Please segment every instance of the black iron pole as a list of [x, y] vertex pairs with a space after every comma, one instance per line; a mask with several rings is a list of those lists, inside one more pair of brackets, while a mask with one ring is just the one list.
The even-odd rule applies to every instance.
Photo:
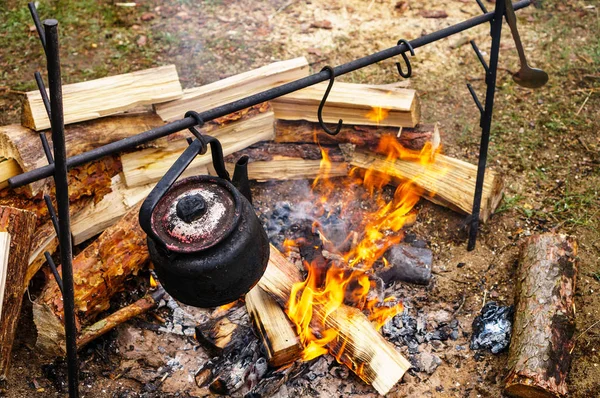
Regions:
[[79, 397], [78, 382], [78, 368], [74, 303], [74, 296], [70, 218], [69, 209], [69, 191], [67, 177], [67, 157], [65, 141], [60, 60], [59, 54], [58, 23], [55, 19], [48, 19], [43, 22], [46, 40], [46, 50], [51, 109], [51, 127], [55, 159], [54, 168], [54, 175], [58, 213], [60, 255], [62, 268], [64, 324], [65, 328], [68, 374], [68, 388], [70, 398], [75, 398]]
[[482, 133], [480, 142], [480, 146], [477, 175], [474, 198], [467, 249], [469, 252], [475, 248], [478, 231], [482, 195], [487, 159], [488, 150], [492, 119], [496, 84], [497, 71], [500, 47], [502, 25], [505, 8], [505, 4], [504, 0], [497, 0], [494, 13], [495, 17], [492, 23], [491, 31], [492, 41], [489, 67], [486, 72], [485, 81], [487, 85], [485, 104], [483, 115], [481, 121]]
[[[106, 145], [72, 157], [68, 159], [68, 169], [123, 151], [133, 149], [138, 146], [196, 125], [198, 121], [190, 116], [182, 119]], [[262, 92], [206, 111], [199, 114], [200, 118], [206, 122], [249, 107], [259, 104], [324, 81], [329, 80], [330, 74], [327, 70], [312, 75]], [[483, 14], [462, 22], [416, 39], [410, 42], [411, 46], [415, 49], [474, 27], [493, 20], [495, 12]], [[335, 76], [346, 74], [408, 51], [408, 46], [401, 44], [339, 66], [334, 68]], [[16, 176], [8, 180], [11, 187], [19, 187], [42, 179], [51, 176], [54, 171], [54, 165], [48, 165]], [[514, 9], [518, 10], [530, 5], [531, 0], [523, 0], [514, 4]]]

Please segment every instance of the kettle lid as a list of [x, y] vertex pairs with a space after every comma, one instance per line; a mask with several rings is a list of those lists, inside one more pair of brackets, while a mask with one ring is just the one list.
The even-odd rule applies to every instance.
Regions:
[[228, 236], [238, 225], [241, 215], [241, 195], [230, 182], [220, 178], [209, 176], [194, 176], [176, 182], [160, 200], [152, 213], [151, 219], [152, 229], [165, 246], [170, 251], [182, 253], [190, 253], [204, 250], [216, 245]]

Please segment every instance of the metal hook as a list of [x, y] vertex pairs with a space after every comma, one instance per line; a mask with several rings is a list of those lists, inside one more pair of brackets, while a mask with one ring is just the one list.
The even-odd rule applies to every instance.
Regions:
[[323, 130], [330, 135], [336, 135], [340, 132], [343, 123], [342, 119], [339, 119], [337, 127], [335, 131], [332, 131], [327, 128], [323, 120], [322, 113], [324, 106], [333, 85], [335, 77], [334, 69], [330, 66], [326, 66], [320, 71], [328, 71], [330, 76], [328, 86], [322, 99], [318, 109], [318, 117], [319, 123]]
[[[396, 62], [396, 66], [400, 75], [404, 78], [410, 78], [412, 74], [412, 69], [410, 61], [405, 52], [402, 52], [401, 55], [405, 62], [407, 66], [407, 71], [405, 74], [402, 70], [400, 62]], [[398, 46], [402, 44], [405, 44], [408, 48], [411, 54], [411, 56], [415, 56], [414, 50], [411, 44], [407, 41], [403, 39], [400, 39], [397, 43]]]
[[[202, 127], [204, 124], [204, 120], [200, 116], [198, 112], [194, 111], [189, 111], [185, 113], [185, 118], [190, 117], [196, 120], [196, 125], [189, 128], [189, 131], [202, 143], [202, 147], [198, 154], [202, 155], [207, 152], [208, 142], [206, 138], [201, 133], [196, 127]], [[191, 143], [188, 139], [188, 144], [192, 144]]]

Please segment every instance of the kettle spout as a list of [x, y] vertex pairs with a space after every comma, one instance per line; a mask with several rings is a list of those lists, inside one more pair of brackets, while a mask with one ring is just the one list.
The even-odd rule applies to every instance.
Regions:
[[250, 203], [252, 203], [252, 199], [249, 182], [248, 173], [248, 155], [244, 155], [236, 162], [232, 181], [233, 185], [239, 190], [241, 194], [247, 198]]

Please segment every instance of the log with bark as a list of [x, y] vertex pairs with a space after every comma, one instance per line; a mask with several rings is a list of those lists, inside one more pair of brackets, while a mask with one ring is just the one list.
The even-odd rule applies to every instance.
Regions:
[[[337, 82], [329, 95], [322, 113], [324, 122], [337, 124], [339, 119], [343, 119], [344, 123], [352, 125], [373, 125], [401, 127], [415, 127], [420, 121], [420, 103], [415, 90], [395, 87]], [[288, 120], [305, 120], [317, 122], [318, 109], [327, 87], [328, 83], [320, 83], [275, 99], [271, 102], [277, 119]]]
[[[233, 173], [237, 159], [244, 155], [248, 155], [248, 179], [257, 181], [307, 179], [314, 178], [325, 172], [322, 163], [322, 148], [326, 151], [330, 164], [327, 170], [327, 177], [347, 176], [348, 172], [348, 166], [341, 151], [338, 146], [320, 146], [313, 144], [280, 144], [266, 141], [256, 144], [225, 157], [225, 164], [228, 171]], [[211, 174], [217, 175], [212, 164], [207, 167]]]
[[77, 348], [80, 349], [92, 341], [102, 336], [121, 324], [150, 310], [155, 308], [165, 294], [165, 292], [161, 285], [155, 290], [150, 292], [135, 302], [120, 309], [114, 312], [105, 318], [82, 330], [77, 339]]
[[[66, 124], [95, 119], [124, 112], [141, 105], [150, 105], [182, 98], [183, 93], [175, 66], [168, 65], [139, 71], [71, 84], [63, 85], [64, 123]], [[39, 90], [26, 92], [26, 100], [23, 106], [22, 125], [38, 131], [47, 129], [51, 126]]]
[[[395, 348], [380, 335], [364, 314], [355, 308], [343, 305], [327, 316], [322, 308], [315, 308], [313, 318], [326, 328], [335, 330], [340, 333], [328, 346], [329, 352], [341, 363], [345, 364], [366, 382], [372, 385], [380, 394], [385, 395], [400, 380], [411, 365]], [[293, 284], [302, 282], [302, 278], [297, 267], [286, 259], [275, 247], [271, 246], [271, 254], [266, 271], [257, 285], [267, 292], [283, 306], [287, 305]]]
[[[155, 148], [122, 154], [121, 159], [125, 181], [128, 187], [134, 187], [158, 181], [179, 157], [188, 145], [186, 140], [172, 141], [168, 148], [160, 149]], [[272, 111], [268, 111], [213, 129], [209, 134], [219, 139], [223, 148], [223, 152], [225, 156], [245, 148], [260, 141], [272, 139], [274, 135], [273, 124], [274, 120]], [[212, 163], [212, 157], [209, 149], [205, 155], [198, 156], [185, 171], [182, 177], [201, 174], [207, 174], [207, 165]]]
[[[155, 114], [150, 112], [139, 113], [113, 116], [66, 126], [65, 131], [65, 137], [68, 157], [74, 156], [101, 146], [139, 133], [159, 126], [163, 124], [162, 120]], [[22, 171], [29, 171], [47, 165], [47, 162], [38, 133], [19, 125], [0, 126], [0, 156], [16, 161], [21, 170], [7, 177], [12, 177]], [[43, 188], [52, 185], [54, 181], [50, 178], [29, 184], [29, 192], [31, 196], [37, 195]], [[40, 132], [46, 135], [51, 148], [52, 144], [51, 134], [45, 132]]]
[[12, 346], [20, 313], [23, 295], [26, 284], [25, 277], [27, 269], [31, 240], [36, 222], [36, 217], [34, 213], [14, 208], [0, 206], [0, 381], [6, 377], [11, 357]]
[[[121, 167], [118, 157], [110, 156], [97, 161], [80, 166], [70, 170], [68, 176], [69, 180], [69, 198], [71, 203], [75, 203], [86, 198], [92, 198], [97, 201], [101, 200], [105, 195], [111, 192], [112, 178], [120, 172]], [[32, 197], [27, 187], [15, 189], [6, 189], [0, 192], [0, 205], [15, 207], [35, 212], [38, 218], [38, 225], [42, 224], [49, 219], [48, 209], [41, 192]], [[43, 191], [48, 193], [52, 200], [54, 197], [54, 186], [53, 179], [46, 179], [46, 186]], [[56, 209], [55, 201], [54, 205]]]
[[575, 305], [574, 298], [577, 269], [577, 244], [573, 238], [553, 233], [530, 236], [522, 245], [517, 273], [516, 301], [515, 316], [509, 353], [505, 392], [511, 396], [533, 398], [566, 396], [568, 392], [567, 385], [567, 377], [572, 357], [571, 353], [574, 345], [573, 335], [575, 330]]
[[[404, 181], [410, 180], [417, 186], [423, 189], [425, 193], [423, 197], [435, 203], [465, 214], [471, 214], [472, 210], [477, 170], [477, 166], [464, 161], [439, 154], [436, 155], [433, 162], [426, 164], [416, 161], [398, 159], [394, 161], [368, 151], [358, 149], [350, 155], [349, 163], [362, 169], [368, 169], [386, 174], [392, 177], [392, 183], [398, 184]], [[488, 169], [485, 174], [480, 213], [480, 218], [483, 222], [487, 221], [502, 200], [503, 181], [500, 175], [493, 171]]]
[[[37, 227], [33, 235], [30, 255], [28, 261], [29, 265], [25, 279], [27, 284], [31, 279], [44, 264], [46, 260], [44, 255], [45, 251], [52, 255], [58, 248], [58, 242], [57, 235], [51, 220], [47, 220], [45, 223]], [[76, 221], [81, 213], [94, 204], [94, 197], [85, 197], [70, 204], [70, 212], [72, 223]]]
[[303, 57], [277, 62], [246, 72], [223, 79], [200, 87], [185, 89], [183, 93], [183, 97], [177, 100], [155, 105], [156, 113], [165, 121], [171, 121], [181, 118], [188, 111], [193, 110], [197, 112], [202, 112], [248, 96], [307, 76], [309, 72], [308, 61]]
[[18, 163], [13, 159], [9, 159], [0, 157], [0, 191], [8, 186], [8, 179], [16, 175], [21, 174], [22, 170]]
[[255, 286], [245, 297], [247, 311], [257, 331], [266, 350], [269, 364], [275, 367], [280, 367], [299, 359], [302, 351], [302, 346], [296, 333], [285, 313], [275, 300], [271, 297], [259, 287]]
[[91, 203], [76, 214], [73, 215], [71, 225], [72, 231], [73, 243], [77, 245], [85, 241], [102, 232], [107, 228], [111, 226], [127, 213], [128, 210], [146, 197], [155, 185], [151, 184], [137, 187], [129, 188], [124, 184], [121, 173], [112, 178], [111, 192], [103, 197], [100, 201]]
[[[297, 121], [277, 120], [275, 124], [275, 143], [314, 143], [315, 139], [321, 144], [326, 145], [347, 143], [373, 151], [377, 149], [382, 136], [394, 136], [399, 144], [408, 149], [415, 150], [421, 150], [426, 142], [440, 141], [439, 133], [433, 124], [421, 124], [413, 128], [404, 128], [381, 126], [364, 126], [343, 124], [340, 132], [336, 135], [329, 135], [316, 123], [305, 121]], [[335, 130], [336, 124], [325, 124], [331, 131]]]
[[[123, 289], [125, 279], [136, 273], [146, 265], [149, 258], [146, 243], [146, 236], [138, 222], [141, 202], [129, 210], [121, 220], [103, 232], [98, 239], [73, 258], [73, 263], [76, 321], [78, 329], [92, 322], [99, 313], [108, 309], [111, 297]], [[57, 356], [65, 354], [63, 318], [63, 305], [61, 292], [54, 280], [50, 281], [33, 306], [34, 319], [38, 332], [37, 347], [45, 354]]]

